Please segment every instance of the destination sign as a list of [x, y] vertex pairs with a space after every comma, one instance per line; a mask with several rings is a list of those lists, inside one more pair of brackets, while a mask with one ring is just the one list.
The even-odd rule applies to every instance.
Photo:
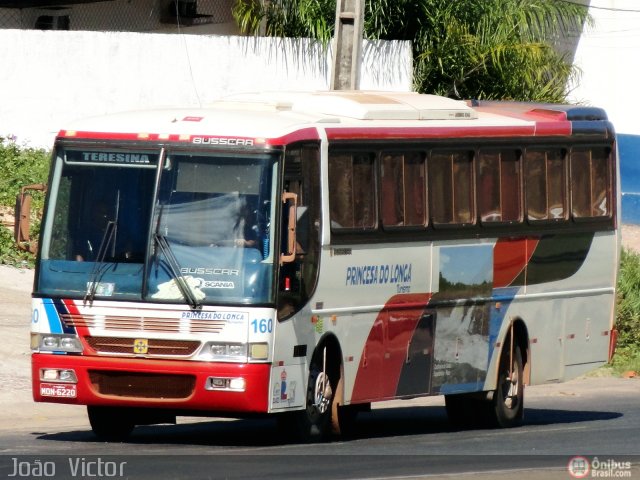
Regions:
[[106, 164], [129, 165], [149, 166], [156, 165], [159, 157], [158, 153], [128, 151], [93, 151], [67, 150], [65, 154], [66, 163], [93, 163]]

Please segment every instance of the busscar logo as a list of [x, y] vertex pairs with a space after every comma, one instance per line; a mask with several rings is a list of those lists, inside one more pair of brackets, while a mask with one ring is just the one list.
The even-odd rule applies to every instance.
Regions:
[[184, 275], [192, 275], [196, 274], [201, 275], [229, 276], [239, 276], [239, 270], [235, 269], [222, 268], [214, 267], [185, 267], [180, 269], [180, 273]]
[[215, 145], [238, 146], [254, 146], [254, 139], [238, 138], [210, 137], [195, 137], [191, 140], [194, 144], [207, 145]]

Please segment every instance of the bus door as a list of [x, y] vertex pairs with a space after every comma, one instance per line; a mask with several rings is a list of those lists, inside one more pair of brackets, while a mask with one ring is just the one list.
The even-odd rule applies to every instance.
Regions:
[[[283, 206], [282, 225], [283, 252], [293, 254], [292, 261], [282, 263], [280, 268], [278, 298], [278, 319], [283, 320], [289, 318], [305, 306], [316, 288], [318, 274], [321, 224], [320, 201], [319, 147], [315, 144], [288, 148], [285, 156], [284, 179], [283, 190], [290, 195], [295, 195], [295, 206], [290, 201]], [[293, 247], [285, 245], [290, 236], [287, 231], [290, 221], [291, 208], [295, 208], [295, 243]], [[286, 252], [290, 247], [294, 252]]]
[[[386, 341], [384, 377], [388, 377], [387, 371], [396, 367], [396, 362], [400, 368], [400, 374], [391, 378], [398, 378], [395, 394], [399, 396], [405, 396], [430, 393], [433, 362], [435, 314], [433, 311], [425, 311], [423, 307], [414, 304], [406, 305], [398, 304], [386, 311], [388, 328]], [[393, 361], [397, 358], [397, 362]]]

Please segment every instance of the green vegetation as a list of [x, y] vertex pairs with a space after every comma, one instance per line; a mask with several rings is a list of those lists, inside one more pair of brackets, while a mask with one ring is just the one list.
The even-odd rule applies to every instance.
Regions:
[[[16, 195], [20, 192], [20, 188], [27, 185], [46, 182], [50, 161], [50, 153], [43, 149], [32, 148], [18, 145], [12, 137], [0, 137], [0, 209], [6, 219], [8, 214], [13, 214], [15, 205]], [[34, 255], [20, 250], [16, 247], [13, 237], [12, 225], [8, 225], [0, 228], [0, 263], [12, 265], [27, 265], [32, 266], [34, 261]], [[32, 238], [37, 238], [44, 199], [44, 194], [37, 192], [33, 194], [32, 215]]]
[[618, 285], [618, 298], [616, 324], [619, 333], [616, 352], [611, 366], [614, 372], [618, 374], [629, 371], [640, 372], [640, 254], [623, 249], [621, 257], [620, 270]]
[[[364, 36], [369, 39], [412, 41], [414, 72], [414, 89], [419, 92], [438, 94], [454, 98], [497, 99], [550, 102], [564, 102], [568, 94], [569, 80], [577, 76], [578, 71], [558, 46], [562, 39], [578, 36], [584, 25], [593, 22], [586, 7], [573, 2], [562, 2], [555, 0], [365, 0]], [[275, 2], [262, 2], [258, 0], [237, 0], [233, 11], [237, 24], [243, 32], [281, 37], [309, 37], [327, 46], [333, 36], [336, 0], [282, 0]]]

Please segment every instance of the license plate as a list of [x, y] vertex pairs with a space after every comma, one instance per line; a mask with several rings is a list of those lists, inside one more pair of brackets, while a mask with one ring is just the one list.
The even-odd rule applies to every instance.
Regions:
[[74, 384], [58, 384], [42, 383], [40, 386], [40, 392], [41, 396], [53, 397], [70, 398], [75, 398], [77, 393], [77, 386]]

